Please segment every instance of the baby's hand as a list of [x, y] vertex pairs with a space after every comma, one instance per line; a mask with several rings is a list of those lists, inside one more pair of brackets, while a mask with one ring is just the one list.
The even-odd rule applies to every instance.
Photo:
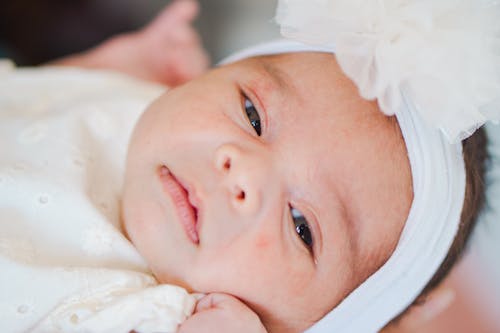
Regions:
[[149, 24], [134, 35], [136, 46], [141, 53], [141, 63], [136, 64], [142, 71], [142, 76], [147, 79], [173, 86], [183, 83], [203, 73], [208, 68], [209, 62], [208, 57], [202, 46], [199, 36], [191, 24], [198, 13], [199, 9], [198, 3], [194, 0], [175, 0], [169, 5]]
[[244, 304], [234, 297], [226, 294], [220, 294], [214, 293], [204, 297], [197, 303], [194, 314], [181, 325], [177, 332], [180, 333], [211, 333], [215, 332], [222, 333], [265, 333], [266, 331], [258, 316]]
[[203, 48], [197, 33], [191, 24], [199, 11], [198, 3], [194, 0], [175, 0], [170, 4], [150, 23], [141, 30], [116, 36], [106, 41], [89, 51], [78, 54], [54, 61], [50, 64], [93, 68], [110, 69], [122, 72], [139, 78], [164, 84], [171, 87], [181, 84], [201, 74], [208, 68], [209, 62], [207, 54]]

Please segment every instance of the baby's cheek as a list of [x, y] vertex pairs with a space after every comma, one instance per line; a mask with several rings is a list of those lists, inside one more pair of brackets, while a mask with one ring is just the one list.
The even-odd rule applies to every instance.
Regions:
[[265, 251], [269, 248], [272, 243], [272, 237], [268, 235], [264, 234], [260, 234], [258, 235], [257, 235], [255, 240], [254, 242], [254, 246], [259, 252], [261, 251]]
[[261, 232], [256, 234], [249, 244], [249, 248], [247, 252], [249, 255], [248, 260], [253, 262], [258, 265], [260, 270], [267, 271], [271, 274], [275, 274], [280, 264], [285, 261], [286, 250], [283, 245], [283, 240], [275, 235], [269, 233]]
[[286, 270], [282, 264], [286, 262], [285, 254], [286, 253], [283, 248], [281, 240], [272, 235], [264, 233], [258, 233], [252, 241], [246, 253], [248, 256], [244, 258], [247, 262], [247, 265], [256, 271], [258, 271], [266, 281], [266, 283], [270, 283], [276, 279], [280, 280], [282, 276], [286, 274]]

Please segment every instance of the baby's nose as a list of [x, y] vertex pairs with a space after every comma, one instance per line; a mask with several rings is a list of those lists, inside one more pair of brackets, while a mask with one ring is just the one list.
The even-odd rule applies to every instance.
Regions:
[[265, 171], [257, 153], [248, 151], [234, 144], [223, 144], [216, 150], [215, 159], [215, 166], [217, 170], [222, 176], [222, 185], [229, 196], [229, 200], [233, 207], [243, 213], [254, 213], [258, 211], [260, 207], [262, 199], [263, 176], [261, 173]]

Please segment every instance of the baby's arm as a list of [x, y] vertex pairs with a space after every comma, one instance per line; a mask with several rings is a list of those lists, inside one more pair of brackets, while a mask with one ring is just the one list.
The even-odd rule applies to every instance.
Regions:
[[234, 297], [226, 294], [220, 294], [214, 293], [206, 296], [199, 301], [196, 306], [195, 313], [182, 324], [176, 333], [211, 333], [215, 332], [222, 333], [265, 333], [267, 332], [257, 315], [253, 311], [240, 301]]
[[141, 30], [117, 36], [86, 52], [55, 61], [51, 65], [61, 65], [94, 68], [113, 69], [139, 78], [164, 84], [171, 87], [189, 80], [201, 74], [207, 69], [209, 62], [208, 57], [201, 44], [199, 36], [191, 25], [199, 10], [196, 0], [175, 0], [162, 11], [154, 20]]

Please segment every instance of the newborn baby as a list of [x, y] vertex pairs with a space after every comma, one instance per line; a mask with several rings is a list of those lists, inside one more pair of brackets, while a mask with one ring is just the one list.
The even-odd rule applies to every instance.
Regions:
[[[194, 309], [194, 293], [208, 294], [195, 307], [195, 314], [181, 325], [179, 331], [303, 332], [337, 306], [390, 258], [398, 243], [413, 201], [413, 182], [408, 153], [397, 118], [384, 115], [376, 102], [363, 99], [352, 81], [343, 73], [334, 55], [324, 52], [288, 52], [281, 54], [250, 57], [221, 66], [163, 94], [164, 88], [110, 73], [51, 68], [6, 74], [2, 98], [2, 139], [9, 153], [2, 163], [0, 190], [2, 196], [0, 260], [5, 271], [1, 298], [7, 331], [72, 331], [173, 331]], [[83, 56], [65, 59], [60, 63], [99, 68], [109, 55], [132, 49], [127, 40]], [[166, 83], [170, 77], [132, 67], [128, 74]], [[464, 208], [466, 226], [479, 210], [479, 206]], [[60, 283], [60, 295], [42, 307], [38, 298], [47, 300]], [[42, 208], [25, 208], [35, 196]], [[172, 85], [186, 81], [197, 74], [174, 79]], [[45, 276], [34, 280], [30, 290], [29, 276]], [[31, 99], [11, 95], [21, 92]], [[44, 209], [49, 204], [54, 205], [49, 213]], [[22, 246], [12, 240], [23, 238]]]

